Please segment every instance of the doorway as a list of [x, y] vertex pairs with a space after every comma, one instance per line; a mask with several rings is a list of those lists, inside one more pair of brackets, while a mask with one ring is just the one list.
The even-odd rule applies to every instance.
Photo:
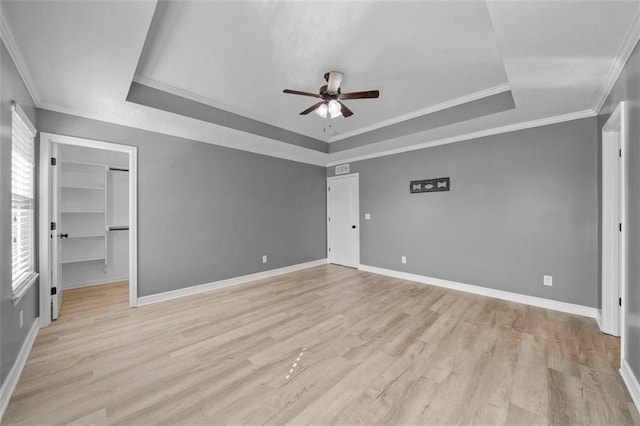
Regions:
[[625, 341], [624, 336], [625, 323], [626, 259], [626, 189], [626, 171], [627, 121], [625, 103], [621, 102], [604, 125], [602, 131], [602, 294], [602, 306], [600, 322], [601, 330], [608, 334], [621, 337], [621, 356], [624, 360]]
[[48, 326], [52, 320], [57, 319], [62, 306], [63, 290], [128, 280], [130, 308], [137, 305], [137, 148], [123, 145], [45, 133], [40, 134], [40, 218], [39, 222], [40, 272], [40, 326]]
[[359, 177], [357, 173], [341, 176], [332, 177], [327, 179], [327, 235], [328, 251], [327, 256], [329, 263], [332, 263], [355, 268], [359, 267], [360, 259], [359, 188]]

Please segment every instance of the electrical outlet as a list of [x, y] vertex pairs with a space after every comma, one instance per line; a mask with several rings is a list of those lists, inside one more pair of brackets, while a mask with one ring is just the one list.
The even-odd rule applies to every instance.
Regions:
[[366, 221], [367, 220], [370, 220], [371, 218], [371, 214], [369, 213], [365, 213], [364, 217]]
[[546, 286], [552, 286], [553, 284], [553, 277], [549, 275], [544, 275], [543, 278], [543, 284]]
[[262, 258], [262, 263], [267, 263], [267, 255], [263, 255]]
[[19, 323], [21, 329], [23, 326], [23, 310], [20, 310], [19, 317]]
[[406, 256], [401, 256], [401, 262], [402, 264], [406, 264], [407, 263], [407, 259]]

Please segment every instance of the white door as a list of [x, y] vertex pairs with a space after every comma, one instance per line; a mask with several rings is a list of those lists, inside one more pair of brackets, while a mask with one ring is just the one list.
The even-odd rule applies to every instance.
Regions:
[[[626, 155], [627, 135], [624, 103], [620, 103], [603, 127], [602, 134], [602, 239], [602, 267], [601, 271], [602, 293], [601, 330], [611, 335], [623, 337], [625, 316], [624, 312], [626, 277], [626, 193], [626, 168], [625, 161]], [[625, 340], [621, 338], [621, 349], [625, 348]]]
[[55, 158], [55, 165], [51, 161], [50, 170], [50, 179], [51, 209], [50, 216], [56, 224], [56, 229], [52, 230], [50, 235], [51, 271], [51, 312], [52, 320], [56, 320], [59, 316], [62, 303], [61, 257], [62, 251], [62, 247], [63, 227], [61, 215], [61, 192], [59, 147], [57, 143], [52, 143], [51, 150], [52, 158]]
[[328, 258], [329, 262], [351, 267], [358, 267], [359, 263], [359, 182], [357, 174], [327, 178], [327, 204]]
[[[617, 179], [617, 197], [619, 230], [617, 234], [617, 254], [618, 258], [617, 267], [617, 294], [619, 302], [617, 308], [617, 312], [614, 330], [616, 336], [621, 336], [621, 329], [623, 322], [622, 298], [623, 296], [623, 284], [625, 280], [625, 260], [626, 252], [624, 244], [623, 229], [623, 224], [624, 220], [625, 202], [625, 196], [622, 192], [625, 190], [623, 174], [625, 170], [623, 165], [622, 154], [617, 157], [617, 169], [618, 174]], [[620, 154], [622, 151], [622, 132], [620, 131], [615, 135], [618, 142], [617, 146]]]

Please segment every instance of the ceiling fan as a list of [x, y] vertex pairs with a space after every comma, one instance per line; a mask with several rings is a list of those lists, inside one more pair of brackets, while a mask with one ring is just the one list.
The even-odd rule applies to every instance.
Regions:
[[318, 94], [308, 92], [286, 89], [282, 91], [285, 93], [306, 96], [323, 99], [300, 113], [300, 115], [306, 115], [313, 111], [325, 119], [328, 115], [332, 119], [340, 116], [349, 117], [354, 113], [340, 101], [346, 100], [373, 98], [379, 98], [379, 91], [375, 90], [347, 93], [341, 93], [341, 86], [344, 73], [336, 71], [332, 71], [324, 74], [324, 78], [327, 84], [320, 87]]

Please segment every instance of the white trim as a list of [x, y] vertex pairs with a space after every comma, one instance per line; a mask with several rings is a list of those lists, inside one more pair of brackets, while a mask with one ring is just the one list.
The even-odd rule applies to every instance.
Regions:
[[363, 271], [392, 277], [445, 288], [509, 301], [543, 308], [592, 318], [597, 318], [597, 308], [563, 302], [499, 290], [489, 288], [480, 286], [467, 284], [436, 278], [366, 265], [361, 264], [358, 269]]
[[24, 341], [16, 359], [12, 367], [0, 388], [0, 421], [1, 421], [15, 389], [24, 368], [33, 345], [36, 339], [39, 329], [39, 319], [36, 317]]
[[37, 134], [37, 130], [26, 113], [24, 111], [17, 100], [11, 100], [12, 108], [16, 113], [22, 122], [26, 125], [30, 132], [32, 137], [35, 138], [36, 134]]
[[[301, 154], [285, 154], [269, 152], [263, 150], [212, 141], [185, 135], [176, 130], [170, 129], [156, 124], [109, 115], [94, 113], [66, 107], [41, 103], [38, 107], [50, 111], [109, 123], [170, 136], [211, 144], [217, 146], [224, 146], [239, 150], [282, 159], [325, 167], [329, 167], [345, 163], [358, 161], [412, 151], [489, 136], [569, 121], [592, 117], [596, 115], [591, 109], [524, 122], [486, 129], [461, 135], [379, 152], [332, 160], [337, 156], [349, 151], [343, 151], [331, 154], [300, 148], [312, 152]], [[325, 160], [316, 158], [321, 155]], [[280, 142], [288, 146], [285, 142]]]
[[327, 143], [326, 140], [319, 139], [314, 136], [307, 135], [285, 124], [241, 109], [183, 89], [143, 76], [134, 75], [133, 82], [164, 92], [218, 109], [250, 119], [255, 120], [270, 125]]
[[[221, 140], [213, 141], [191, 135], [186, 135], [175, 129], [170, 129], [157, 124], [113, 115], [101, 114], [45, 103], [39, 103], [39, 108], [56, 112], [133, 128], [175, 137], [206, 143], [218, 146], [224, 146], [239, 150], [282, 159], [325, 167], [329, 167], [345, 163], [358, 161], [406, 152], [473, 139], [537, 127], [596, 116], [592, 109], [535, 120], [486, 129], [461, 135], [379, 152], [375, 153], [343, 158], [336, 160], [332, 159], [348, 151], [329, 154], [298, 147], [302, 150], [310, 152], [296, 153], [274, 153], [267, 150], [222, 143]], [[290, 144], [273, 139], [275, 141], [290, 146]], [[271, 139], [254, 135], [250, 135], [258, 138]], [[325, 159], [317, 158], [320, 156]]]
[[596, 321], [600, 330], [601, 331], [605, 331], [603, 330], [602, 315], [602, 310], [600, 309], [598, 309], [596, 315]]
[[453, 99], [434, 105], [404, 114], [347, 132], [332, 136], [328, 140], [329, 143], [341, 140], [384, 127], [395, 124], [450, 108], [509, 91], [510, 85], [506, 83], [501, 85], [496, 86]]
[[12, 59], [25, 86], [34, 103], [38, 106], [40, 98], [34, 84], [25, 62], [18, 48], [2, 9], [2, 4], [0, 1], [0, 37], [4, 43], [11, 58]]
[[[478, 131], [461, 135], [422, 143], [363, 155], [344, 158], [337, 160], [330, 161], [325, 165], [328, 167], [350, 162], [354, 162], [369, 159], [391, 155], [423, 149], [431, 147], [464, 141], [489, 136], [533, 128], [548, 125], [591, 117], [596, 115], [592, 109], [577, 112], [549, 117], [541, 119], [507, 125]], [[342, 151], [334, 154], [330, 154], [329, 158], [333, 157], [346, 151]]]
[[[510, 90], [510, 85], [507, 83], [479, 91], [438, 104], [414, 111], [354, 130], [330, 137], [323, 142], [329, 143], [344, 139], [384, 127], [453, 107], [494, 95], [505, 92]], [[196, 102], [236, 114], [271, 125], [299, 134], [317, 139], [317, 137], [304, 134], [298, 130], [277, 121], [269, 119], [217, 101], [212, 99], [147, 77], [135, 75], [132, 81], [142, 85]]]
[[[621, 180], [620, 185], [620, 192], [621, 196], [620, 207], [620, 220], [623, 227], [623, 231], [620, 236], [620, 267], [621, 271], [620, 286], [620, 296], [623, 302], [620, 311], [621, 362], [625, 360], [624, 356], [626, 349], [626, 333], [627, 311], [626, 307], [628, 302], [627, 297], [627, 263], [628, 241], [627, 237], [628, 233], [627, 208], [628, 194], [627, 169], [627, 158], [629, 138], [629, 129], [630, 121], [628, 117], [628, 110], [625, 102], [620, 102], [619, 106], [621, 118], [620, 135], [620, 148], [621, 152], [620, 171]], [[638, 19], [638, 14], [635, 18]]]
[[637, 410], [640, 411], [640, 384], [638, 380], [633, 371], [629, 365], [626, 360], [623, 359], [621, 363], [620, 373], [627, 388], [635, 405]]
[[129, 274], [129, 307], [136, 307], [138, 298], [138, 246], [137, 225], [138, 221], [137, 202], [138, 198], [137, 191], [138, 186], [137, 181], [138, 174], [137, 169], [137, 148], [135, 148], [129, 152], [129, 207]]
[[49, 160], [51, 153], [50, 142], [121, 152], [128, 154], [129, 162], [129, 292], [129, 307], [137, 307], [137, 287], [138, 283], [137, 264], [138, 253], [137, 248], [137, 147], [112, 143], [47, 133], [40, 133], [40, 226], [39, 230], [40, 240], [40, 270], [41, 274], [40, 285], [40, 321], [42, 327], [48, 326], [51, 321], [50, 291], [51, 281], [50, 274], [41, 271], [50, 271], [49, 258], [49, 225], [50, 221], [48, 207], [50, 202], [49, 191]]
[[[132, 128], [188, 140], [200, 142], [216, 146], [222, 146], [245, 152], [250, 152], [265, 156], [324, 167], [326, 163], [325, 159], [326, 153], [295, 145], [262, 136], [244, 132], [216, 124], [210, 123], [184, 116], [183, 118], [219, 128], [226, 132], [236, 135], [242, 134], [242, 138], [249, 140], [252, 146], [241, 146], [236, 143], [236, 139], [218, 135], [215, 139], [209, 139], [200, 135], [186, 134], [184, 125], [169, 128], [157, 123], [132, 116], [122, 116], [114, 114], [95, 113], [77, 109], [50, 104], [40, 104], [39, 108], [55, 112]], [[281, 145], [290, 152], [274, 152], [268, 147], [264, 147], [263, 141], [271, 141]]]
[[328, 259], [320, 259], [313, 261], [289, 266], [251, 274], [227, 279], [188, 287], [142, 297], [138, 298], [138, 306], [142, 306], [206, 292], [223, 288], [244, 284], [293, 272], [326, 264]]
[[14, 307], [16, 306], [36, 281], [40, 275], [36, 272], [32, 272], [26, 281], [23, 282], [14, 292], [11, 299]]
[[51, 143], [43, 143], [44, 139], [40, 134], [39, 143], [39, 197], [38, 201], [39, 211], [39, 222], [38, 226], [39, 244], [38, 248], [39, 252], [39, 270], [41, 276], [39, 282], [39, 315], [40, 327], [45, 327], [49, 325], [51, 321], [51, 302], [50, 289], [51, 285], [50, 260], [49, 254], [50, 250], [50, 204], [51, 200], [49, 186], [50, 177], [49, 172], [51, 153]]
[[97, 286], [108, 284], [116, 283], [124, 281], [128, 281], [128, 276], [124, 276], [122, 277], [118, 277], [87, 282], [78, 283], [74, 284], [66, 284], [64, 290], [69, 290]]
[[606, 100], [618, 79], [640, 38], [640, 7], [634, 16], [631, 25], [617, 53], [615, 58], [610, 67], [606, 77], [598, 93], [594, 107], [594, 112], [599, 114]]
[[[625, 347], [624, 329], [625, 319], [625, 303], [620, 307], [617, 302], [619, 297], [626, 303], [625, 291], [626, 287], [626, 254], [627, 250], [626, 199], [627, 195], [626, 168], [626, 158], [628, 135], [628, 122], [625, 103], [621, 101], [602, 128], [602, 192], [601, 239], [602, 325], [603, 332], [621, 337], [621, 356], [623, 356]], [[622, 233], [618, 229], [618, 223], [622, 223]]]

